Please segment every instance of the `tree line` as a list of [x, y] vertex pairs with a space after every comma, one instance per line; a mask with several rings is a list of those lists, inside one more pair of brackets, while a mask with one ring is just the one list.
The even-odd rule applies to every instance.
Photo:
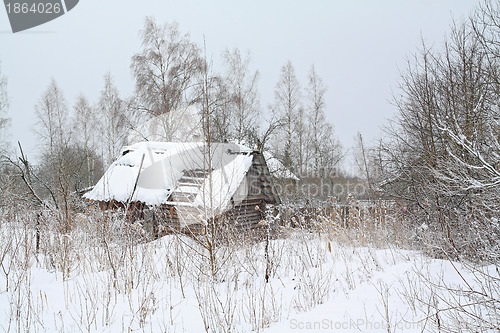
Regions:
[[424, 41], [418, 51], [407, 59], [406, 69], [401, 73], [398, 93], [392, 100], [398, 114], [385, 129], [386, 137], [373, 147], [367, 147], [362, 140], [362, 135], [358, 137], [358, 158], [365, 177], [373, 193], [397, 200], [404, 215], [404, 219], [416, 227], [432, 230], [436, 236], [432, 245], [436, 253], [457, 255], [466, 253], [480, 260], [496, 258], [500, 255], [498, 247], [500, 236], [500, 133], [500, 57], [500, 4], [494, 1], [483, 1], [465, 22], [453, 22], [451, 30], [440, 49], [429, 47]]
[[[271, 152], [289, 169], [299, 174], [316, 173], [335, 168], [340, 160], [341, 148], [332, 126], [326, 119], [325, 85], [313, 66], [303, 89], [290, 61], [283, 65], [279, 79], [276, 84], [274, 102], [266, 108], [261, 106], [258, 88], [259, 72], [251, 70], [251, 55], [238, 49], [226, 50], [221, 54], [222, 66], [217, 71], [207, 59], [205, 48], [193, 42], [189, 34], [182, 33], [177, 24], [158, 24], [153, 18], [147, 17], [143, 28], [140, 32], [141, 48], [131, 59], [130, 70], [135, 81], [135, 90], [133, 96], [121, 97], [110, 73], [105, 74], [101, 90], [96, 101], [90, 101], [82, 92], [71, 105], [64, 96], [63, 90], [53, 78], [35, 106], [36, 123], [34, 127], [38, 144], [38, 163], [32, 165], [20, 150], [23, 146], [15, 147], [20, 158], [15, 158], [3, 151], [3, 167], [16, 172], [3, 172], [4, 176], [20, 173], [26, 185], [12, 185], [10, 193], [24, 189], [18, 195], [55, 209], [70, 210], [68, 200], [72, 194], [94, 185], [117, 156], [123, 146], [131, 143], [131, 133], [139, 133], [143, 124], [152, 119], [160, 119], [164, 141], [171, 141], [171, 134], [181, 125], [178, 117], [168, 116], [195, 104], [204, 130], [203, 140], [214, 142], [235, 142]], [[8, 125], [7, 77], [0, 75], [0, 133], [4, 133]]]

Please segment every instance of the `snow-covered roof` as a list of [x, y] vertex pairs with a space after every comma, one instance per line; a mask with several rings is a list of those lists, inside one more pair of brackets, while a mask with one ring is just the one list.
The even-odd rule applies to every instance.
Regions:
[[[150, 205], [158, 205], [166, 202], [174, 191], [190, 192], [193, 199], [188, 203], [179, 201], [179, 205], [191, 205], [197, 207], [211, 207], [212, 214], [217, 214], [225, 210], [230, 203], [230, 199], [235, 197], [242, 189], [242, 182], [252, 163], [253, 158], [252, 154], [253, 150], [241, 145], [228, 143], [212, 143], [209, 150], [207, 144], [200, 142], [140, 142], [122, 149], [121, 157], [114, 162], [92, 190], [83, 196], [88, 199], [98, 201], [108, 201], [129, 202], [138, 201]], [[202, 177], [201, 183], [196, 186], [187, 186], [180, 183], [180, 179], [188, 179], [191, 172], [206, 172], [206, 176]]]
[[299, 180], [299, 178], [291, 171], [287, 168], [276, 158], [269, 152], [265, 151], [263, 155], [266, 161], [268, 168], [270, 172], [275, 178], [284, 179], [288, 179]]

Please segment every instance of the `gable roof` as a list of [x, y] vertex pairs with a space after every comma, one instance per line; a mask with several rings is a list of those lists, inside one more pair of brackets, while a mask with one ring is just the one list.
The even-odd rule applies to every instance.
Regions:
[[[202, 142], [175, 143], [169, 142], [141, 142], [122, 149], [121, 157], [114, 162], [92, 190], [84, 195], [86, 199], [97, 201], [142, 202], [148, 205], [158, 205], [177, 199], [170, 198], [173, 192], [180, 190], [184, 193], [189, 193], [191, 197], [189, 204], [196, 207], [213, 207], [213, 213], [217, 214], [227, 209], [233, 199], [238, 198], [238, 192], [242, 190], [242, 183], [253, 161], [253, 150], [241, 145], [229, 143], [213, 143], [209, 146]], [[193, 178], [196, 174], [200, 174], [201, 183], [197, 185], [183, 184], [180, 179]], [[178, 205], [188, 205], [179, 199]]]

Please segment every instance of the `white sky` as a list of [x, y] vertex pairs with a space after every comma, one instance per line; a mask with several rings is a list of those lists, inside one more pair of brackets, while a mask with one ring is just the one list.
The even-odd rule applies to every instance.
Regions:
[[36, 137], [33, 132], [35, 105], [53, 77], [62, 89], [70, 107], [81, 92], [94, 102], [102, 88], [104, 74], [110, 71], [123, 98], [133, 93], [134, 84], [129, 68], [131, 56], [140, 50], [138, 32], [143, 26], [145, 16], [154, 16], [158, 23], [178, 21], [181, 32], [190, 33], [193, 40], [201, 46], [205, 35], [208, 56], [216, 63], [223, 49], [238, 47], [241, 51], [251, 51], [253, 69], [260, 70], [260, 98], [262, 107], [267, 109], [273, 98], [273, 92], [281, 67], [287, 60], [291, 60], [302, 83], [306, 84], [307, 74], [312, 64], [328, 86], [327, 99], [327, 117], [333, 124], [337, 135], [346, 149], [352, 145], [357, 131], [361, 131], [369, 141], [381, 135], [380, 128], [395, 111], [390, 103], [392, 92], [397, 87], [399, 72], [405, 65], [405, 57], [416, 51], [422, 36], [431, 46], [440, 47], [453, 18], [459, 20], [466, 17], [477, 4], [476, 0], [342, 0], [277, 1], [183, 0], [147, 0], [139, 1], [117, 0], [80, 0], [79, 4], [67, 14], [51, 22], [21, 33], [12, 34], [5, 9], [0, 7], [0, 58], [3, 73], [8, 77], [8, 91], [11, 106], [9, 112], [12, 119], [11, 136], [12, 142], [21, 141], [31, 158], [36, 158]]

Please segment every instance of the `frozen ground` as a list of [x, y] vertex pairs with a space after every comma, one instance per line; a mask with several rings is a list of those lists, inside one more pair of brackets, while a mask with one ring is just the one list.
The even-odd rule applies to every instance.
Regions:
[[[73, 231], [70, 235], [63, 236], [46, 231], [42, 234], [39, 254], [35, 250], [36, 235], [30, 228], [2, 224], [1, 228], [0, 311], [0, 331], [11, 332], [258, 332], [410, 332], [458, 330], [493, 331], [499, 324], [499, 274], [494, 266], [474, 268], [463, 263], [428, 258], [418, 252], [399, 249], [388, 245], [367, 246], [357, 241], [348, 242], [332, 234], [289, 230], [284, 238], [270, 241], [266, 257], [265, 242], [251, 244], [240, 241], [217, 249], [213, 267], [203, 246], [184, 236], [167, 236], [149, 243], [136, 244], [131, 237], [121, 235], [120, 243], [102, 229]], [[269, 283], [264, 282], [266, 269], [270, 276]], [[215, 277], [210, 274], [213, 268]]]

